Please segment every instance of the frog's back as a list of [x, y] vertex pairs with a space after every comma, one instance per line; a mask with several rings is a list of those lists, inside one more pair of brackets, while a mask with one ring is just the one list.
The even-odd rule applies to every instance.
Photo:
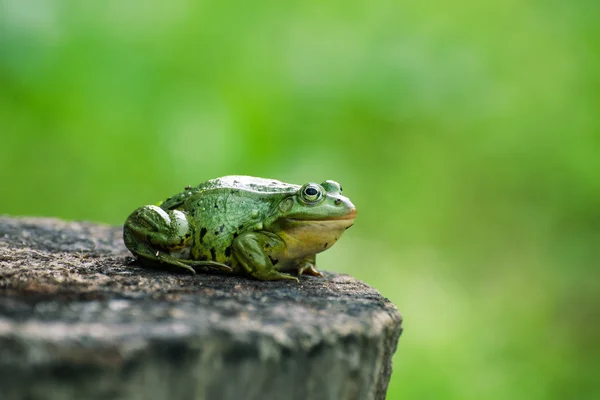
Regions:
[[166, 210], [171, 210], [176, 209], [183, 205], [187, 199], [208, 196], [226, 196], [231, 192], [239, 193], [250, 198], [255, 197], [260, 198], [278, 194], [293, 193], [299, 189], [299, 185], [285, 183], [277, 180], [246, 176], [231, 175], [219, 178], [212, 179], [193, 187], [186, 187], [185, 190], [171, 197], [160, 203], [160, 207]]
[[243, 191], [269, 194], [284, 193], [292, 193], [298, 190], [300, 186], [279, 181], [278, 180], [246, 176], [231, 175], [210, 180], [199, 185], [196, 188], [200, 190], [223, 189], [235, 189]]

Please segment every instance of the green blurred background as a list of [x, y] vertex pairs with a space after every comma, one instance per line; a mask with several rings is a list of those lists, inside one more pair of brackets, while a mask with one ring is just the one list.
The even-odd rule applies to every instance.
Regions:
[[378, 288], [399, 307], [406, 321], [395, 359], [388, 399], [599, 399], [600, 340], [600, 8], [597, 1], [508, 0], [500, 2], [444, 1], [243, 1], [139, 0], [0, 0], [0, 213], [82, 219], [119, 225], [136, 206], [157, 202], [188, 185], [226, 174], [248, 174], [295, 182], [338, 180], [360, 211], [355, 227], [319, 259], [323, 268], [352, 274]]

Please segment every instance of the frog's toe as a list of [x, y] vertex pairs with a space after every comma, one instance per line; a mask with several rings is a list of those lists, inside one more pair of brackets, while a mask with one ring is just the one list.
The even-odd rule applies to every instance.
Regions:
[[280, 278], [283, 279], [292, 280], [299, 284], [300, 282], [299, 278], [295, 276], [291, 275], [285, 275]]
[[192, 268], [191, 267], [184, 264], [180, 265], [181, 268], [183, 268], [191, 273], [195, 275], [196, 273], [196, 271]]
[[324, 275], [321, 271], [317, 270], [313, 264], [308, 264], [298, 269], [298, 276], [303, 275], [307, 275], [319, 277], [324, 277]]
[[213, 271], [229, 272], [229, 273], [234, 271], [231, 267], [224, 264], [213, 261], [207, 261], [185, 260], [180, 260], [189, 266], [189, 268], [197, 268], [202, 270], [206, 272]]
[[299, 278], [295, 276], [291, 275], [283, 275], [282, 273], [282, 276], [278, 277], [277, 280], [290, 280], [294, 281], [299, 284], [300, 282]]
[[165, 253], [160, 253], [162, 252], [157, 251], [155, 255], [159, 262], [163, 263], [180, 268], [181, 268], [193, 274], [196, 274], [196, 271], [190, 266], [182, 262], [182, 260], [177, 259]]
[[300, 283], [298, 277], [285, 273], [277, 272], [279, 271], [257, 271], [251, 272], [251, 275], [257, 279], [264, 281], [283, 280], [293, 280], [297, 282], [295, 283]]

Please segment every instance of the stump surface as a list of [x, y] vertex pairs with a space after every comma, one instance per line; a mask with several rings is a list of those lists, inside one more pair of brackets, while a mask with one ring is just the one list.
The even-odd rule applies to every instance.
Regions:
[[122, 243], [121, 228], [82, 222], [66, 222], [54, 219], [0, 217], [0, 398], [5, 399], [271, 399], [384, 399], [391, 372], [391, 359], [401, 332], [401, 317], [395, 306], [369, 286], [349, 276], [326, 273], [326, 278], [302, 277], [300, 285], [290, 281], [262, 282], [243, 277], [203, 274], [191, 275], [138, 266]]

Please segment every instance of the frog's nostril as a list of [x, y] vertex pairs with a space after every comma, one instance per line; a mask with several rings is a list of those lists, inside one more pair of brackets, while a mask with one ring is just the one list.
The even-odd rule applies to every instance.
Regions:
[[335, 206], [336, 205], [340, 205], [342, 202], [342, 200], [338, 198], [334, 201]]

